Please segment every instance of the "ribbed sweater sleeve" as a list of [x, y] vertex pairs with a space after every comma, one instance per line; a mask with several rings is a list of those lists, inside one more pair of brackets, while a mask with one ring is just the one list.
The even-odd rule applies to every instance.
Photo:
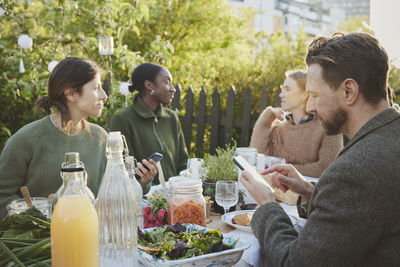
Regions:
[[339, 135], [335, 135], [331, 136], [323, 135], [323, 138], [321, 142], [320, 148], [318, 152], [318, 160], [314, 162], [309, 162], [302, 164], [294, 164], [295, 168], [301, 173], [306, 173], [306, 175], [312, 177], [319, 178], [322, 173], [336, 158], [343, 146], [343, 138], [341, 134]]
[[13, 200], [21, 197], [18, 192], [20, 187], [24, 184], [28, 168], [32, 154], [32, 140], [17, 134], [9, 138], [0, 156], [0, 218], [6, 217], [7, 213], [6, 206]]
[[276, 119], [271, 107], [267, 107], [262, 113], [259, 118], [258, 118], [254, 127], [249, 147], [256, 148], [258, 152], [258, 153], [262, 153], [267, 155], [271, 152], [268, 148], [267, 145], [269, 142], [270, 132], [271, 134], [271, 128], [272, 124], [275, 120]]

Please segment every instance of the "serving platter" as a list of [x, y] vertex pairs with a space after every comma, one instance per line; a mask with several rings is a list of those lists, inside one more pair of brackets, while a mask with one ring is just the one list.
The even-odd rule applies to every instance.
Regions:
[[[240, 259], [243, 253], [243, 251], [250, 247], [250, 244], [247, 242], [239, 239], [234, 248], [227, 250], [194, 257], [186, 259], [178, 260], [172, 260], [156, 259], [151, 255], [139, 249], [138, 252], [138, 260], [139, 266], [166, 266], [170, 267], [175, 266], [197, 266], [201, 267], [206, 266], [222, 266], [224, 265], [229, 266], [237, 263]], [[223, 234], [223, 243], [230, 245], [234, 243], [238, 238], [234, 236], [227, 234]], [[190, 230], [197, 229], [202, 230], [206, 232], [213, 229], [206, 228], [198, 225], [190, 224], [184, 224]], [[157, 228], [150, 228], [142, 230], [145, 232], [153, 231]]]

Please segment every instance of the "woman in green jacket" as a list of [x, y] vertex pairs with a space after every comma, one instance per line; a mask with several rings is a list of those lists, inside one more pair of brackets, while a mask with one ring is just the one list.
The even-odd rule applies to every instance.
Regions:
[[[166, 180], [170, 177], [178, 175], [180, 171], [186, 168], [188, 156], [187, 150], [184, 142], [184, 138], [179, 119], [176, 113], [172, 110], [163, 106], [168, 104], [173, 100], [175, 89], [172, 84], [172, 77], [169, 71], [165, 68], [159, 65], [150, 63], [145, 63], [140, 65], [133, 71], [129, 88], [130, 92], [139, 91], [134, 97], [132, 105], [129, 106], [120, 111], [112, 117], [110, 127], [112, 131], [120, 131], [125, 135], [129, 150], [138, 161], [143, 163], [138, 163], [139, 174], [146, 170], [142, 165], [147, 163], [146, 158], [154, 152], [158, 152], [164, 155], [160, 163]], [[145, 193], [149, 190], [152, 184], [159, 184], [158, 175], [153, 179], [148, 179], [142, 176], [139, 180]]]

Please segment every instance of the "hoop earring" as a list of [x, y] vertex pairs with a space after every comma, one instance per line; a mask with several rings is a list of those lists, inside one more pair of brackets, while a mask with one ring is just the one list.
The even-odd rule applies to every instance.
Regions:
[[155, 91], [153, 90], [151, 90], [150, 94], [153, 95], [154, 95]]

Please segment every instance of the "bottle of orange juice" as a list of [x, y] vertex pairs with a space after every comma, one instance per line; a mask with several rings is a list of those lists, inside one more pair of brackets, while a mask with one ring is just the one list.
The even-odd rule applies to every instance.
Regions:
[[52, 262], [53, 267], [99, 267], [99, 234], [98, 217], [94, 206], [86, 193], [84, 181], [84, 168], [80, 166], [76, 167], [65, 167], [61, 169], [63, 177], [64, 187], [59, 198], [54, 210], [51, 222], [51, 240]]

